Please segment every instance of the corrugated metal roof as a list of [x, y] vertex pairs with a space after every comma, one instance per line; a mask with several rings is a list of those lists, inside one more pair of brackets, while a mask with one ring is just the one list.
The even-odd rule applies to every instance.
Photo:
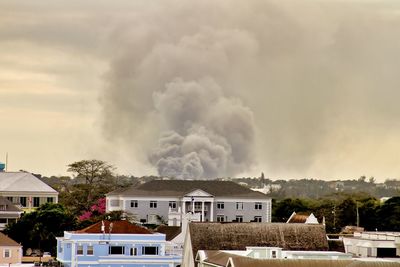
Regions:
[[258, 259], [232, 254], [226, 252], [218, 251], [212, 251], [209, 254], [206, 250], [206, 255], [207, 259], [204, 261], [213, 264], [217, 266], [227, 266], [228, 261], [230, 260], [234, 267], [266, 267], [264, 266], [273, 267], [391, 267], [400, 266], [400, 263], [394, 262], [386, 262], [377, 260], [375, 261], [348, 260], [308, 259]]
[[24, 172], [0, 172], [0, 193], [13, 192], [29, 192], [52, 193], [57, 193], [57, 191], [52, 188], [30, 173]]

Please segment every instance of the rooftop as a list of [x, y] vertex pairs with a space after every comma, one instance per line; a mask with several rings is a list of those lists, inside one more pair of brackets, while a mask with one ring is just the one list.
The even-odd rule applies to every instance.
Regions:
[[233, 182], [229, 181], [203, 180], [154, 180], [135, 187], [130, 187], [125, 190], [118, 190], [107, 194], [108, 196], [115, 195], [126, 196], [130, 195], [141, 196], [164, 196], [181, 197], [195, 190], [200, 189], [216, 197], [228, 197], [251, 198], [268, 198], [264, 193], [257, 192]]
[[131, 223], [125, 220], [121, 220], [119, 221], [100, 221], [81, 230], [75, 231], [75, 233], [103, 233], [102, 228], [103, 223], [104, 225], [104, 229], [105, 233], [122, 234], [151, 234], [153, 233], [146, 228]]
[[0, 172], [0, 193], [9, 192], [33, 192], [54, 193], [58, 192], [52, 188], [30, 173], [26, 172]]
[[19, 244], [15, 241], [4, 234], [0, 232], [0, 246], [22, 246]]

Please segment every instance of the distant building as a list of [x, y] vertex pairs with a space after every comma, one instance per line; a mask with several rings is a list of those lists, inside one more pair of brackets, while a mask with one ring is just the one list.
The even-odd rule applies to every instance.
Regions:
[[346, 253], [350, 253], [355, 256], [364, 257], [392, 258], [400, 256], [400, 232], [355, 232], [353, 237], [343, 237], [343, 241]]
[[58, 192], [52, 188], [30, 173], [24, 172], [0, 172], [0, 195], [8, 199], [19, 208], [23, 210], [28, 212], [35, 209], [41, 205], [47, 203], [58, 203]]
[[13, 240], [2, 233], [0, 231], [0, 265], [21, 264], [22, 256], [22, 246]]
[[143, 227], [131, 224], [127, 221], [115, 221], [113, 222], [105, 221], [99, 222], [80, 231], [68, 232], [64, 232], [64, 237], [57, 237], [57, 260], [67, 267], [86, 267], [90, 266], [107, 267], [149, 267], [176, 267], [181, 265], [181, 255], [174, 254], [172, 250], [167, 250], [166, 234], [153, 233]]
[[17, 207], [10, 201], [4, 197], [0, 196], [0, 231], [5, 229], [3, 228], [5, 228], [7, 224], [11, 223], [16, 222], [16, 220], [20, 218], [20, 216], [23, 211]]
[[230, 181], [203, 180], [201, 181], [179, 180], [154, 180], [136, 187], [131, 187], [122, 191], [118, 190], [107, 194], [106, 197], [107, 212], [118, 210], [122, 210], [134, 216], [139, 222], [157, 224], [168, 223], [169, 218], [173, 218], [173, 222], [168, 225], [181, 226], [181, 215], [189, 212], [198, 214], [201, 222], [213, 221], [222, 222], [271, 222], [271, 198], [259, 192], [255, 192], [247, 188]]
[[278, 223], [229, 223], [225, 224], [217, 223], [191, 223], [185, 237], [183, 257], [183, 266], [190, 267], [195, 267], [195, 258], [199, 250], [244, 250], [248, 247], [254, 247], [258, 246], [279, 247], [286, 250], [321, 251], [328, 251], [328, 244], [325, 229], [322, 225], [294, 224]]
[[293, 212], [291, 216], [289, 218], [286, 223], [295, 223], [314, 224], [319, 224], [318, 220], [314, 215], [313, 213], [307, 214], [298, 214], [295, 212]]

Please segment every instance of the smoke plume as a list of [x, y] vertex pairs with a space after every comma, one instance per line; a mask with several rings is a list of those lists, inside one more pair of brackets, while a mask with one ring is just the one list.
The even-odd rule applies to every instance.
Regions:
[[215, 177], [229, 175], [245, 170], [253, 160], [252, 150], [254, 139], [254, 125], [251, 111], [238, 100], [224, 96], [220, 87], [211, 79], [201, 79], [203, 80], [186, 82], [182, 80], [177, 80], [167, 84], [164, 91], [153, 93], [154, 104], [161, 121], [168, 131], [163, 133], [156, 147], [150, 155], [150, 160], [157, 168], [159, 175], [182, 178], [194, 178]]

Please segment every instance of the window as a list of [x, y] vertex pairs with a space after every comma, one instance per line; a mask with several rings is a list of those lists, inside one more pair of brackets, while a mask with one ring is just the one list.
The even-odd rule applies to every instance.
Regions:
[[7, 223], [7, 219], [5, 218], [0, 218], [0, 223], [5, 224]]
[[225, 219], [224, 215], [217, 215], [217, 222], [224, 222], [225, 220]]
[[224, 209], [224, 202], [217, 202], [217, 209]]
[[176, 201], [169, 201], [169, 207], [173, 209], [176, 209], [177, 205]]
[[7, 197], [7, 199], [11, 202], [13, 202], [13, 197]]
[[195, 210], [201, 210], [202, 208], [202, 202], [195, 202]]
[[11, 257], [11, 253], [10, 249], [4, 249], [4, 258], [10, 258]]
[[9, 218], [8, 220], [8, 224], [11, 224], [16, 222], [16, 219], [14, 218]]
[[112, 255], [123, 255], [125, 250], [124, 251], [124, 247], [122, 246], [110, 246], [109, 249], [109, 254]]
[[146, 246], [142, 247], [142, 255], [158, 255], [158, 247], [156, 246]]
[[0, 205], [0, 210], [5, 211], [7, 209], [7, 205]]
[[236, 222], [243, 222], [243, 216], [239, 215], [237, 215], [236, 218]]
[[87, 255], [93, 255], [94, 253], [93, 246], [87, 246]]
[[139, 207], [138, 206], [138, 201], [136, 200], [131, 200], [130, 205], [130, 207], [135, 208]]
[[33, 207], [39, 207], [40, 203], [40, 198], [38, 197], [33, 197]]
[[137, 248], [134, 247], [130, 249], [130, 255], [132, 256], [136, 256], [137, 254]]
[[53, 203], [53, 197], [47, 197], [47, 203]]
[[111, 199], [110, 202], [110, 206], [114, 207], [118, 207], [119, 205], [119, 200], [117, 199]]
[[239, 210], [243, 210], [243, 202], [236, 202], [236, 209]]
[[150, 208], [157, 208], [157, 201], [150, 201]]
[[277, 251], [273, 250], [271, 251], [272, 255], [272, 258], [276, 258], [277, 256]]
[[254, 218], [254, 222], [262, 222], [262, 216], [255, 216]]
[[76, 254], [79, 255], [83, 255], [83, 246], [81, 245], [79, 245], [77, 246], [77, 250]]
[[27, 201], [26, 197], [20, 197], [20, 202], [21, 206], [26, 207], [26, 199]]
[[258, 202], [256, 202], [255, 205], [255, 209], [257, 210], [261, 210], [262, 208], [262, 203]]

